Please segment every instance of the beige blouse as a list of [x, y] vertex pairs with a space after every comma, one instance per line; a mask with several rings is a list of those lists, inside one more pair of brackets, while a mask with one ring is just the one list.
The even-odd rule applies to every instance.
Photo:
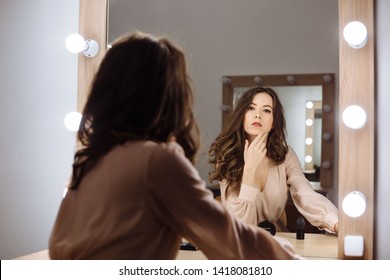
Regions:
[[326, 197], [314, 191], [311, 184], [305, 177], [297, 155], [290, 146], [284, 163], [278, 165], [270, 166], [267, 181], [262, 192], [257, 187], [241, 184], [241, 188], [229, 189], [227, 193], [226, 181], [220, 181], [221, 197], [222, 203], [233, 213], [242, 220], [250, 224], [256, 225], [262, 221], [267, 220], [276, 224], [285, 209], [289, 190], [295, 205], [301, 214], [313, 225], [330, 232], [334, 232], [334, 227], [338, 220], [338, 210]]
[[68, 191], [61, 204], [49, 243], [49, 254], [51, 259], [175, 259], [182, 236], [199, 247], [209, 259], [297, 259], [301, 258], [293, 250], [290, 243], [285, 240], [271, 236], [268, 232], [255, 226], [244, 223], [237, 219], [218, 202], [214, 199], [212, 193], [206, 188], [197, 171], [184, 155], [181, 147], [176, 142], [164, 143], [157, 143], [150, 141], [133, 141], [114, 148], [98, 162], [96, 166], [85, 176], [77, 189]]

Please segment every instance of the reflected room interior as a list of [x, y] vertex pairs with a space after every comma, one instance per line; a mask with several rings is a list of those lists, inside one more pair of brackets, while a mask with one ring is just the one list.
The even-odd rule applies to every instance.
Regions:
[[[280, 1], [261, 1], [250, 8], [233, 1], [214, 1], [210, 3], [210, 12], [204, 11], [202, 3], [188, 2], [181, 4], [175, 0], [167, 0], [162, 3], [133, 3], [121, 0], [109, 0], [107, 36], [109, 44], [118, 37], [130, 31], [139, 30], [156, 34], [166, 35], [176, 40], [183, 48], [188, 57], [195, 90], [195, 113], [198, 120], [203, 138], [203, 148], [196, 164], [202, 178], [208, 183], [208, 173], [207, 152], [212, 142], [221, 130], [234, 101], [242, 90], [262, 84], [274, 88], [280, 96], [286, 112], [288, 142], [298, 154], [301, 163], [307, 177], [316, 191], [326, 196], [337, 206], [338, 195], [336, 154], [337, 134], [335, 127], [335, 115], [337, 107], [335, 102], [338, 64], [338, 47], [337, 0], [325, 6], [317, 1], [306, 17], [316, 22], [325, 9], [329, 11], [330, 18], [321, 20], [311, 27], [311, 31], [306, 31], [307, 25], [302, 16], [304, 9], [295, 3]], [[288, 230], [295, 233], [297, 217], [301, 216], [290, 199], [286, 207]], [[264, 8], [274, 10], [276, 6], [291, 22], [292, 30], [286, 29], [286, 25], [268, 14]], [[328, 35], [326, 48], [310, 38], [321, 37], [320, 33], [329, 34], [333, 29], [332, 40]], [[218, 182], [211, 182], [208, 187], [216, 196], [220, 195]], [[324, 233], [306, 221], [306, 233]], [[305, 109], [308, 101], [320, 102], [319, 109]], [[313, 124], [310, 128], [306, 124], [306, 112], [313, 113]], [[306, 68], [300, 66], [305, 60], [316, 65]], [[328, 64], [329, 73], [319, 70], [324, 64]], [[300, 44], [303, 52], [289, 44]], [[314, 140], [311, 144], [306, 144], [309, 136]], [[267, 44], [267, 36], [274, 39]], [[182, 16], [173, 17], [174, 11]]]
[[[324, 73], [320, 74], [301, 74], [267, 75], [227, 76], [222, 77], [223, 89], [223, 107], [222, 126], [226, 123], [230, 112], [234, 109], [235, 103], [244, 92], [250, 88], [258, 86], [271, 87], [276, 91], [284, 107], [287, 133], [287, 143], [293, 148], [301, 162], [301, 166], [306, 177], [311, 183], [315, 191], [327, 197], [329, 191], [333, 189], [334, 180], [335, 126], [335, 82], [335, 75], [331, 73]], [[310, 233], [326, 233], [312, 225], [298, 212], [290, 196], [285, 211], [287, 218], [287, 228], [289, 232], [297, 232], [296, 222], [300, 216], [305, 220], [305, 232]]]

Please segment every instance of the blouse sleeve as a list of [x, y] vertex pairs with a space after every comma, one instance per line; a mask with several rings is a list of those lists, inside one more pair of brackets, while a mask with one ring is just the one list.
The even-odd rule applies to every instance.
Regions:
[[300, 213], [313, 225], [321, 229], [324, 229], [330, 232], [334, 232], [335, 225], [338, 221], [338, 211], [331, 201], [321, 194], [317, 193], [312, 187], [309, 181], [305, 177], [297, 155], [291, 147], [289, 147], [289, 151], [286, 157], [286, 169], [287, 183], [290, 188], [291, 196], [295, 205]]
[[242, 183], [239, 190], [236, 188], [227, 188], [227, 184], [225, 180], [221, 181], [220, 180], [221, 200], [224, 206], [237, 217], [241, 220], [245, 222], [256, 226], [259, 222], [259, 216], [257, 212], [256, 201], [260, 192], [258, 188], [248, 185]]
[[156, 150], [150, 159], [149, 168], [149, 185], [151, 196], [149, 206], [159, 221], [197, 245], [209, 259], [300, 259], [301, 257], [295, 253], [290, 244], [285, 240], [275, 238], [266, 231], [257, 227], [245, 224], [236, 219], [218, 202], [214, 199], [212, 193], [206, 188], [197, 171], [189, 161], [185, 158], [179, 145], [175, 143], [168, 143], [164, 148]]

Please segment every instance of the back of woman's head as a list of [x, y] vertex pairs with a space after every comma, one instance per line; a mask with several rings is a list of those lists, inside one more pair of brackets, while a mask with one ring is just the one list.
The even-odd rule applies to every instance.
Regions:
[[150, 139], [155, 141], [164, 142], [172, 135], [183, 148], [187, 157], [193, 162], [199, 143], [198, 129], [192, 111], [193, 96], [187, 71], [185, 56], [181, 49], [168, 39], [155, 37], [141, 32], [137, 32], [120, 38], [115, 41], [107, 52], [92, 83], [91, 90], [84, 108], [78, 136], [79, 140], [85, 147], [75, 157], [75, 164], [77, 164], [77, 156], [81, 158], [87, 156], [92, 163], [114, 146], [133, 139]]

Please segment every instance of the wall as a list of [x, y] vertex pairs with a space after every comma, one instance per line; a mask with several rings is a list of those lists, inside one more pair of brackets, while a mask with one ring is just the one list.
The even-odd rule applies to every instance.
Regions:
[[70, 173], [75, 141], [75, 134], [68, 131], [63, 124], [64, 115], [76, 109], [77, 91], [77, 56], [68, 52], [65, 47], [66, 36], [78, 31], [79, 0], [17, 0], [1, 0], [0, 8], [0, 140], [0, 259], [9, 259], [47, 248], [48, 239], [59, 205], [64, 187]]
[[388, 122], [389, 118], [390, 98], [390, 85], [389, 81], [390, 65], [390, 35], [388, 28], [390, 25], [390, 20], [388, 16], [390, 13], [390, 1], [386, 0], [376, 0], [376, 41], [377, 47], [376, 52], [376, 64], [377, 86], [376, 90], [377, 98], [377, 116], [377, 130], [376, 167], [376, 219], [375, 223], [376, 227], [375, 235], [376, 247], [376, 259], [390, 259], [390, 248], [389, 244], [390, 224], [390, 220], [388, 216], [388, 206], [390, 202], [390, 182], [389, 177], [390, 155], [390, 148], [389, 144], [390, 134], [390, 127]]
[[[188, 57], [196, 94], [196, 116], [200, 126], [203, 139], [203, 146], [198, 159], [197, 167], [203, 179], [207, 180], [210, 166], [206, 164], [208, 149], [221, 129], [222, 79], [222, 75], [238, 75], [306, 73], [335, 73], [338, 78], [338, 0], [296, 0], [292, 1], [280, 0], [203, 0], [193, 1], [171, 0], [130, 1], [122, 0], [110, 0], [110, 13], [109, 22], [109, 41], [122, 34], [136, 29], [157, 34], [166, 34], [180, 43]], [[337, 205], [337, 192], [330, 194]]]

